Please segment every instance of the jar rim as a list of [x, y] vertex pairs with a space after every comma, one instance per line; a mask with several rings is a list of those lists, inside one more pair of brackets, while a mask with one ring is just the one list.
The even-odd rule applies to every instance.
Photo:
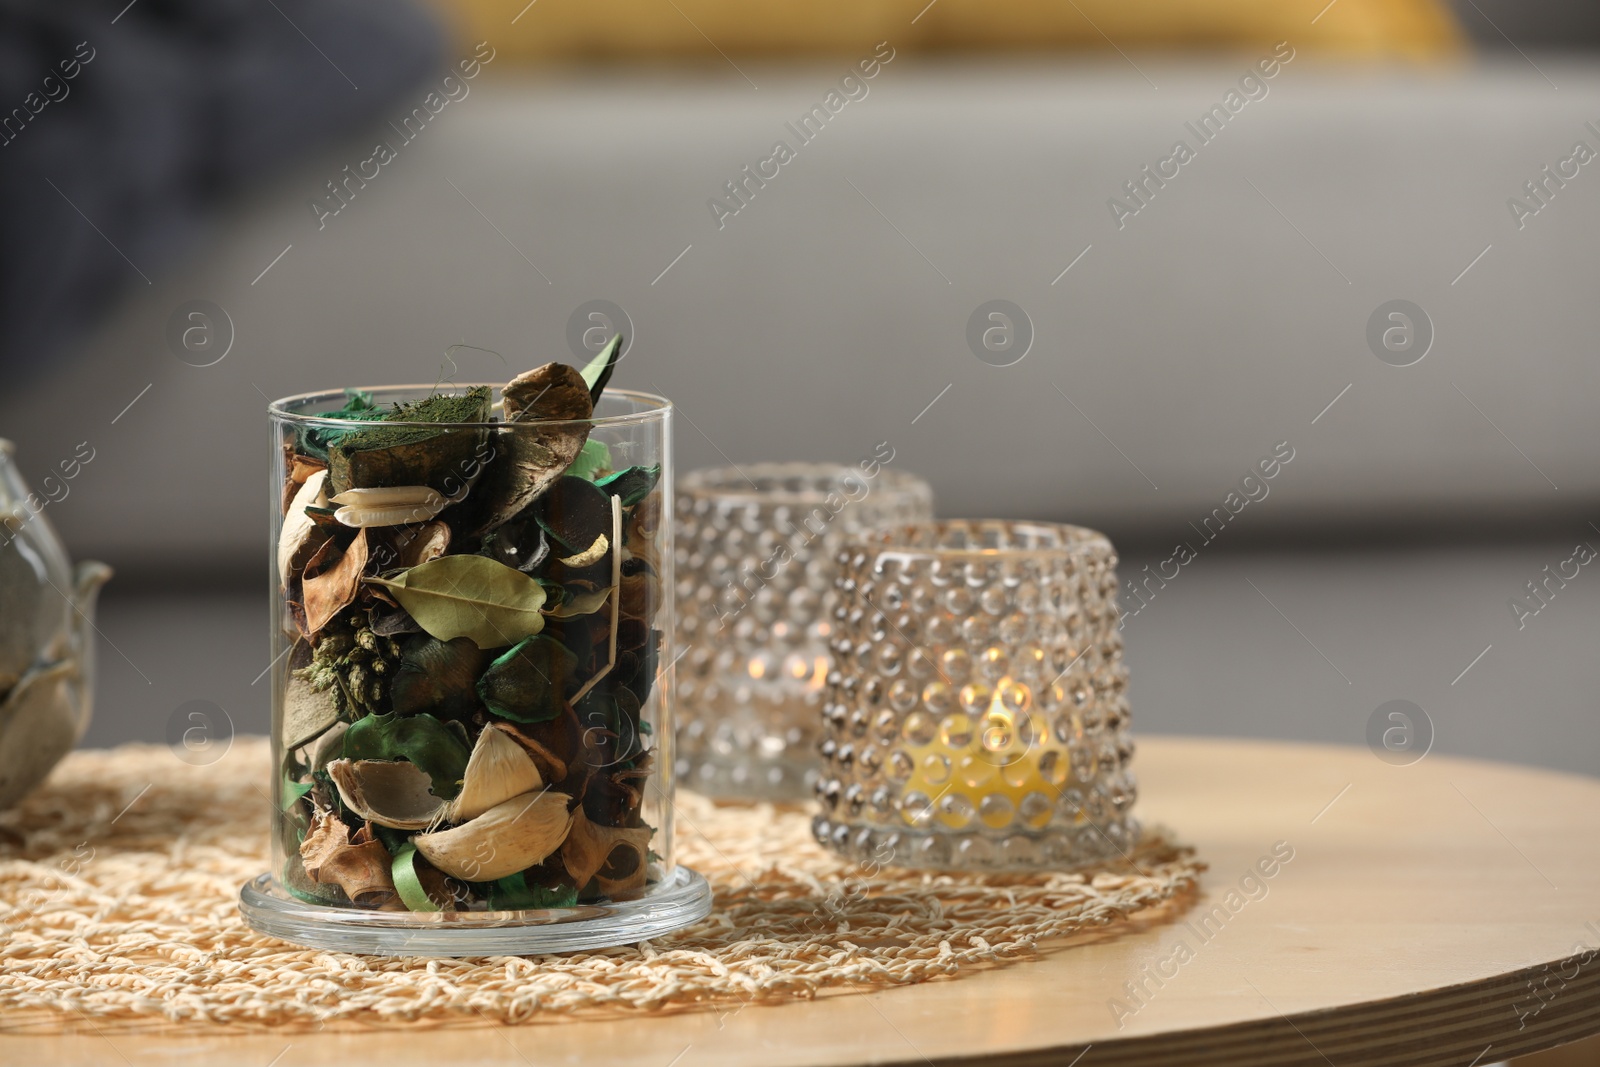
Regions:
[[[868, 475], [856, 465], [842, 462], [814, 461], [764, 461], [749, 464], [699, 468], [687, 472], [679, 480], [678, 487], [682, 495], [710, 495], [731, 500], [777, 504], [820, 503], [830, 494], [846, 487], [846, 479], [851, 477], [869, 483], [886, 478], [891, 489], [897, 491], [917, 491], [927, 483], [911, 471], [882, 467], [876, 475]], [[749, 484], [751, 477], [832, 479], [827, 488], [793, 489], [781, 488], [765, 489]]]
[[[1084, 556], [1097, 551], [1115, 555], [1115, 549], [1107, 535], [1091, 528], [1070, 524], [1040, 521], [985, 518], [958, 518], [881, 526], [855, 534], [847, 548], [862, 548], [878, 558], [1013, 559], [1059, 556]], [[973, 532], [998, 528], [1010, 532], [1048, 535], [1053, 544], [987, 546], [983, 545], [952, 546], [940, 543], [947, 534], [960, 530]], [[921, 535], [928, 535], [933, 543], [921, 540]]]
[[[439, 384], [416, 383], [361, 386], [346, 389], [313, 391], [280, 398], [268, 403], [269, 416], [299, 425], [350, 429], [360, 427], [447, 429], [491, 429], [502, 430], [515, 426], [545, 426], [564, 425], [613, 426], [651, 422], [671, 413], [675, 405], [668, 399], [650, 392], [608, 388], [603, 397], [628, 399], [639, 405], [639, 410], [584, 419], [558, 420], [527, 419], [514, 422], [442, 422], [369, 419], [342, 419], [308, 414], [290, 409], [297, 404], [307, 404], [325, 399], [327, 403], [336, 404], [353, 392], [377, 393], [403, 391], [439, 392]], [[504, 383], [471, 382], [451, 384], [450, 389], [459, 390], [488, 387], [497, 399]]]

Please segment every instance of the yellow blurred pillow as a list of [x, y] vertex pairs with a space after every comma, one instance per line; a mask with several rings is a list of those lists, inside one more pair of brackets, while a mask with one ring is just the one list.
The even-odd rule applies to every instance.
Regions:
[[717, 51], [740, 54], [855, 53], [882, 41], [906, 51], [1119, 48], [1253, 48], [1287, 39], [1298, 51], [1425, 60], [1458, 53], [1465, 38], [1442, 0], [1240, 0], [932, 0], [622, 0], [433, 0], [464, 41], [488, 41], [500, 56], [517, 59], [689, 57], [716, 58]]

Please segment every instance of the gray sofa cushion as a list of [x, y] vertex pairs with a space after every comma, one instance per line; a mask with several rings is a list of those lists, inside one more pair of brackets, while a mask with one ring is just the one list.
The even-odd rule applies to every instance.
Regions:
[[[1168, 544], [1221, 508], [1242, 478], [1284, 441], [1295, 456], [1231, 528], [1389, 529], [1435, 517], [1561, 515], [1572, 522], [1600, 489], [1592, 271], [1600, 173], [1587, 166], [1519, 230], [1506, 203], [1581, 138], [1600, 148], [1583, 119], [1600, 115], [1600, 73], [1544, 57], [1429, 72], [1328, 69], [1300, 56], [1119, 229], [1107, 202], [1235, 86], [1255, 56], [1179, 67], [1152, 59], [1029, 66], [923, 66], [900, 56], [720, 228], [707, 204], [832, 87], [845, 67], [747, 68], [759, 92], [734, 74], [478, 80], [321, 225], [309, 202], [396, 132], [385, 125], [236, 209], [203, 260], [135, 295], [78, 360], [51, 378], [0, 394], [0, 428], [19, 441], [24, 468], [41, 472], [87, 437], [99, 456], [51, 511], [78, 554], [134, 566], [258, 565], [266, 538], [266, 398], [314, 388], [391, 381], [499, 379], [546, 359], [568, 359], [568, 316], [597, 297], [626, 308], [637, 337], [616, 383], [675, 397], [681, 466], [770, 458], [856, 458], [888, 440], [899, 464], [932, 479], [942, 512], [1068, 517]], [[1366, 342], [1369, 315], [1397, 297], [1422, 305], [1437, 333], [1426, 359], [1403, 369], [1379, 361]], [[167, 349], [168, 316], [192, 298], [225, 307], [235, 331], [231, 352], [213, 367], [188, 366]], [[1017, 303], [1033, 321], [1032, 351], [1012, 367], [989, 366], [968, 350], [968, 317], [994, 297]], [[442, 349], [462, 341], [503, 355], [464, 352], [448, 363]]]

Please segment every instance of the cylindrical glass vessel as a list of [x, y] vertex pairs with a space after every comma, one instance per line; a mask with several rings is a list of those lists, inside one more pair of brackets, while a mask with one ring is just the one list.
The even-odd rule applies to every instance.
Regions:
[[933, 494], [925, 481], [907, 472], [889, 469], [880, 457], [857, 464], [773, 463], [693, 471], [680, 482], [677, 509], [679, 668], [677, 674], [682, 713], [678, 743], [679, 771], [688, 788], [725, 799], [802, 800], [810, 796], [818, 774], [819, 711], [830, 664], [828, 648], [834, 605], [835, 555], [842, 541], [853, 532], [883, 524], [931, 519]]
[[271, 404], [273, 868], [243, 888], [240, 906], [255, 929], [314, 947], [384, 954], [488, 955], [577, 949], [632, 942], [689, 925], [709, 912], [710, 894], [701, 876], [673, 863], [672, 685], [662, 677], [673, 658], [670, 403], [648, 394], [606, 390], [585, 420], [530, 418], [538, 398], [489, 386], [397, 386], [293, 397]]
[[943, 869], [1019, 870], [1076, 866], [1131, 852], [1140, 831], [1130, 812], [1135, 796], [1113, 547], [1103, 535], [1080, 527], [1039, 523], [972, 520], [908, 525], [864, 533], [842, 549], [832, 644], [837, 665], [823, 714], [825, 770], [817, 792], [822, 807], [813, 829], [821, 843], [861, 861]]

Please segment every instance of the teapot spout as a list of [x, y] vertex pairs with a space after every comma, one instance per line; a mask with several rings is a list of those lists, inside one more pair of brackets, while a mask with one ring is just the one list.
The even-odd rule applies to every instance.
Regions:
[[83, 561], [75, 566], [73, 604], [78, 616], [76, 625], [79, 651], [89, 646], [89, 634], [92, 630], [96, 604], [100, 590], [115, 572], [108, 565], [95, 561]]

